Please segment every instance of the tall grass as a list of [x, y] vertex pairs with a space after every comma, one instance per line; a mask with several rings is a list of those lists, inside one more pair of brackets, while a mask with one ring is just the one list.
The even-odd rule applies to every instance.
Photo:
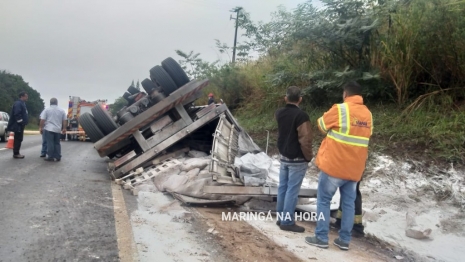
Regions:
[[[444, 109], [438, 107], [433, 110], [424, 108], [414, 111], [408, 115], [402, 115], [402, 110], [394, 105], [385, 106], [381, 105], [373, 105], [369, 107], [372, 112], [374, 121], [374, 132], [370, 144], [370, 151], [379, 151], [397, 156], [409, 156], [421, 159], [423, 157], [440, 161], [445, 161], [465, 164], [465, 128], [465, 109], [447, 112], [448, 117], [444, 117], [445, 114]], [[251, 112], [242, 111], [236, 115], [242, 127], [251, 134], [257, 144], [264, 149], [266, 144], [266, 137], [267, 131], [271, 132], [270, 147], [276, 146], [277, 124], [273, 117], [274, 111], [258, 114]], [[318, 130], [316, 121], [328, 108], [303, 108], [309, 115], [312, 122], [314, 138], [314, 146], [318, 147], [321, 141], [324, 136]]]
[[255, 36], [253, 45], [258, 43], [265, 51], [258, 60], [224, 66], [209, 77], [211, 82], [206, 92], [213, 92], [235, 110], [245, 128], [252, 133], [264, 134], [265, 130], [276, 131], [276, 124], [273, 118], [274, 111], [285, 103], [283, 99], [287, 86], [294, 85], [301, 87], [305, 92], [302, 107], [315, 119], [334, 103], [341, 102], [341, 85], [348, 80], [357, 80], [365, 87], [364, 98], [372, 110], [375, 120], [374, 147], [384, 150], [395, 148], [402, 152], [422, 150], [423, 154], [445, 160], [464, 161], [465, 153], [465, 138], [463, 126], [465, 126], [465, 2], [454, 0], [412, 0], [406, 1], [388, 0], [384, 1], [360, 0], [324, 0], [329, 9], [317, 12], [308, 1], [292, 12], [280, 11], [272, 22], [259, 26], [249, 26], [248, 36]]
[[[420, 97], [416, 103], [420, 103], [422, 98], [433, 99], [444, 94], [450, 95], [455, 99], [460, 99], [464, 96], [465, 76], [465, 7], [464, 1], [448, 0], [413, 0], [397, 6], [394, 12], [383, 13], [390, 18], [391, 23], [385, 24], [379, 28], [379, 40], [381, 44], [372, 46], [378, 54], [373, 62], [373, 66], [378, 67], [385, 79], [390, 80], [396, 89], [397, 103], [401, 105]], [[440, 103], [446, 100], [439, 100]]]

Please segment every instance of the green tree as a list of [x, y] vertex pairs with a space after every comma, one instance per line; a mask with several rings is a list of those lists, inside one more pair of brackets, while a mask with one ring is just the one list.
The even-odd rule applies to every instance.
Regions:
[[122, 109], [123, 107], [127, 105], [127, 101], [122, 97], [120, 97], [116, 99], [114, 103], [109, 105], [109, 109], [112, 115], [116, 115], [118, 111]]
[[44, 108], [44, 102], [39, 93], [34, 89], [26, 82], [23, 79], [20, 75], [11, 74], [4, 70], [5, 71], [0, 71], [0, 111], [3, 111], [9, 113], [11, 112], [11, 108], [13, 104], [18, 98], [18, 94], [22, 91], [28, 92], [28, 100], [27, 105], [29, 116], [31, 120], [30, 122], [34, 122], [38, 119], [41, 112]]
[[184, 52], [180, 50], [175, 50], [176, 53], [184, 59], [178, 61], [180, 65], [190, 77], [190, 78], [194, 78], [199, 79], [208, 78], [215, 74], [219, 66], [219, 62], [218, 60], [211, 63], [203, 60], [199, 57], [201, 53], [194, 53], [194, 51], [190, 51], [189, 53]]

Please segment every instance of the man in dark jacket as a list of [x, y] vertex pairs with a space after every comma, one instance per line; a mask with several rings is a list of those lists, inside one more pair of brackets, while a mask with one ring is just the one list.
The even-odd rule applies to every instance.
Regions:
[[25, 92], [20, 92], [18, 100], [14, 102], [11, 113], [11, 116], [9, 120], [7, 130], [14, 132], [13, 158], [18, 159], [22, 159], [26, 156], [20, 154], [20, 150], [21, 144], [23, 140], [24, 131], [24, 127], [28, 124], [28, 113], [25, 102], [28, 100], [28, 94]]
[[277, 201], [278, 224], [282, 230], [297, 232], [304, 232], [304, 228], [295, 224], [295, 219], [294, 215], [300, 189], [302, 182], [307, 170], [308, 164], [313, 159], [312, 146], [312, 137], [311, 126], [308, 114], [298, 107], [302, 100], [300, 89], [294, 85], [288, 88], [285, 98], [286, 106], [277, 110], [275, 116], [278, 123], [278, 140], [277, 142], [280, 155], [280, 166], [279, 183]]

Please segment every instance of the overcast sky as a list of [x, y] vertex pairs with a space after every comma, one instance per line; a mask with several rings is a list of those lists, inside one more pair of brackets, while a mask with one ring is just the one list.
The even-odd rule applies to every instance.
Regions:
[[[47, 107], [52, 96], [58, 98], [60, 107], [67, 108], [68, 96], [78, 96], [86, 100], [108, 99], [110, 103], [123, 94], [133, 79], [137, 82], [149, 77], [149, 69], [168, 57], [180, 60], [174, 50], [179, 49], [187, 52], [192, 50], [201, 54], [201, 58], [212, 62], [218, 59], [229, 60], [228, 56], [220, 56], [215, 48], [215, 38], [232, 46], [234, 35], [234, 20], [230, 20], [231, 9], [240, 5], [250, 14], [253, 21], [269, 21], [271, 12], [276, 11], [278, 5], [284, 5], [290, 11], [305, 0], [138, 0], [52, 0], [0, 0], [0, 70], [5, 70], [22, 76], [26, 82], [40, 93]], [[237, 41], [241, 41], [240, 34]]]

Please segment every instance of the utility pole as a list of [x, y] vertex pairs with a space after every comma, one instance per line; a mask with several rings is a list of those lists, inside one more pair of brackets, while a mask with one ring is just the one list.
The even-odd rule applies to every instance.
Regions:
[[239, 17], [239, 13], [241, 9], [242, 11], [242, 7], [237, 7], [233, 9], [232, 8], [231, 12], [236, 12], [236, 18], [232, 18], [232, 15], [230, 16], [230, 20], [236, 20], [235, 31], [234, 43], [233, 50], [233, 55], [232, 62], [234, 65], [235, 61], [236, 50], [237, 36], [238, 27]]

